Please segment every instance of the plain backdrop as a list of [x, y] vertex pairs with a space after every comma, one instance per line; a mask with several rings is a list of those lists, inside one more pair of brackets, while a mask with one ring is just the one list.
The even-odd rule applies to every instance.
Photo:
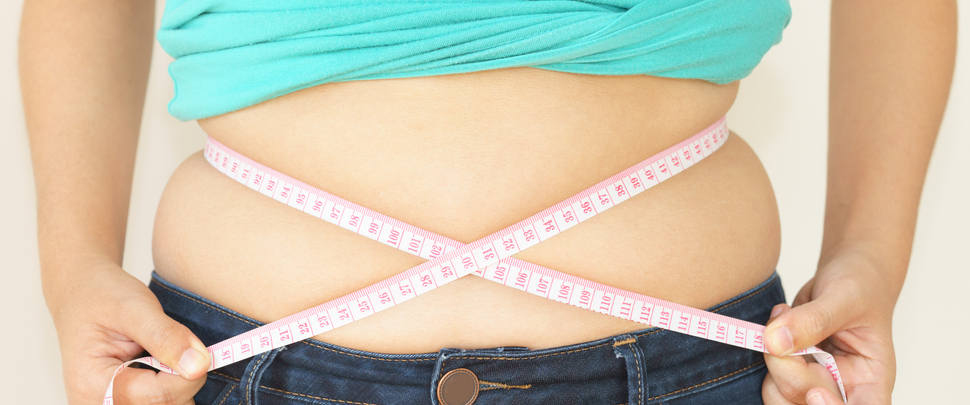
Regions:
[[[970, 143], [970, 18], [965, 10], [961, 17], [960, 50], [948, 108], [936, 146], [923, 193], [909, 274], [894, 315], [894, 339], [899, 363], [894, 400], [898, 403], [965, 403], [970, 354], [964, 345], [970, 333], [967, 300], [970, 274], [970, 169], [966, 164]], [[779, 268], [790, 303], [797, 291], [815, 272], [821, 241], [825, 190], [829, 5], [823, 1], [795, 0], [792, 5], [793, 17], [781, 44], [772, 49], [751, 76], [742, 82], [739, 98], [728, 116], [731, 128], [751, 144], [768, 170], [780, 207], [783, 241]], [[36, 242], [35, 196], [16, 69], [16, 47], [21, 1], [7, 0], [0, 3], [0, 190], [0, 312], [0, 347], [6, 353], [0, 373], [0, 403], [65, 404], [57, 336], [41, 293]], [[171, 59], [156, 44], [134, 179], [124, 267], [146, 283], [152, 270], [151, 235], [155, 210], [167, 179], [182, 160], [204, 146], [205, 135], [194, 122], [180, 122], [167, 114], [166, 105], [172, 96], [172, 84], [165, 70]]]

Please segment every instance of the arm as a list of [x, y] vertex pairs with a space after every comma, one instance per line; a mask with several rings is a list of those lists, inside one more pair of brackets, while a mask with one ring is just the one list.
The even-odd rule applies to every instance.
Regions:
[[[175, 369], [184, 351], [194, 347], [206, 366], [200, 370], [189, 369], [184, 376], [199, 379], [209, 364], [204, 345], [185, 328], [164, 315], [157, 301], [145, 285], [121, 269], [134, 161], [149, 68], [153, 36], [154, 3], [150, 1], [104, 0], [73, 1], [27, 0], [23, 8], [19, 52], [19, 72], [37, 191], [39, 247], [44, 295], [58, 331], [68, 396], [71, 403], [100, 403], [115, 366], [147, 349]], [[119, 391], [158, 392], [155, 382], [171, 392], [187, 387], [201, 387], [201, 381], [163, 381], [148, 370], [126, 371], [119, 376]]]
[[820, 266], [825, 266], [837, 256], [848, 253], [856, 253], [877, 264], [885, 285], [879, 287], [892, 300], [885, 305], [894, 306], [908, 268], [920, 196], [933, 146], [943, 117], [953, 73], [956, 48], [956, 3], [951, 0], [935, 0], [927, 2], [896, 1], [888, 8], [886, 2], [879, 2], [883, 9], [859, 2], [836, 1], [833, 6], [829, 123], [829, 163], [825, 226]]
[[[895, 359], [891, 335], [892, 314], [909, 264], [919, 200], [930, 157], [946, 104], [955, 62], [956, 36], [956, 5], [954, 0], [913, 1], [897, 0], [837, 0], [832, 3], [828, 182], [824, 234], [818, 272], [797, 295], [793, 309], [779, 305], [766, 332], [770, 352], [778, 356], [828, 340], [820, 346], [834, 355], [843, 375], [850, 403], [889, 404], [895, 377]], [[765, 398], [767, 403], [842, 403], [816, 365], [800, 359], [766, 356], [771, 374], [765, 385]]]

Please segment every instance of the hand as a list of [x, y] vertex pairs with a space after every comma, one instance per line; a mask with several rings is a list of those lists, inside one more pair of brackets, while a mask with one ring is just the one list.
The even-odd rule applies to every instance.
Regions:
[[765, 332], [767, 348], [771, 354], [765, 356], [769, 373], [763, 385], [763, 398], [766, 405], [793, 404], [826, 405], [843, 404], [838, 388], [828, 371], [810, 357], [800, 356], [785, 357], [791, 352], [815, 345], [833, 355], [841, 373], [849, 404], [890, 404], [895, 377], [895, 357], [891, 334], [892, 313], [899, 290], [881, 274], [877, 265], [863, 255], [850, 253], [837, 256], [819, 269], [815, 277], [800, 290], [794, 302], [794, 308], [781, 303], [775, 307]]
[[70, 404], [101, 404], [108, 384], [117, 367], [125, 361], [135, 358], [145, 349], [163, 363], [177, 371], [181, 376], [144, 369], [127, 368], [115, 378], [113, 396], [115, 404], [169, 404], [176, 405], [193, 404], [193, 396], [203, 386], [210, 361], [208, 352], [202, 342], [184, 326], [165, 315], [153, 293], [142, 283], [113, 263], [100, 263], [73, 274], [82, 275], [50, 302], [57, 302], [51, 308], [58, 334], [68, 400]]

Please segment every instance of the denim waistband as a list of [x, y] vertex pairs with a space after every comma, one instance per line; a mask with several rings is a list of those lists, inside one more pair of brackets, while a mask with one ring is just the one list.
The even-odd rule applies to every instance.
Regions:
[[[765, 372], [763, 354], [657, 328], [648, 329], [568, 346], [538, 350], [521, 347], [501, 347], [472, 350], [445, 348], [436, 353], [416, 354], [389, 354], [360, 351], [311, 339], [295, 343], [210, 372], [206, 385], [196, 397], [196, 404], [338, 404], [342, 405], [439, 404], [435, 391], [441, 377], [451, 370], [468, 369], [477, 376], [479, 383], [476, 405], [522, 403], [584, 404], [604, 405], [666, 403], [747, 377], [757, 383], [757, 396], [760, 403], [760, 382]], [[171, 284], [153, 273], [150, 286], [167, 314], [188, 327], [208, 346], [260, 326], [259, 322]], [[776, 273], [759, 285], [707, 310], [731, 317], [765, 325], [773, 305], [784, 302], [784, 291]], [[717, 393], [719, 403], [749, 403], [738, 389], [728, 389]]]

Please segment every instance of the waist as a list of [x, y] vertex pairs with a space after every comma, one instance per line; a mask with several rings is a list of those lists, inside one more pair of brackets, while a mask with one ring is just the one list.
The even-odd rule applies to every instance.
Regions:
[[[619, 78], [515, 71], [391, 81], [339, 83], [284, 97], [202, 124], [215, 139], [259, 162], [343, 198], [439, 234], [466, 243], [521, 220], [693, 134], [721, 116], [725, 110], [723, 88], [693, 87], [697, 83], [653, 78]], [[738, 136], [731, 136], [721, 150], [678, 176], [557, 237], [515, 256], [523, 260], [584, 278], [695, 307], [707, 307], [747, 289], [770, 274], [778, 257], [777, 215], [770, 186], [757, 158]], [[195, 155], [173, 175], [159, 208], [154, 242], [157, 271], [172, 282], [266, 323], [350, 292], [421, 263], [420, 259], [305, 215], [227, 179]], [[444, 347], [479, 347], [491, 345], [554, 347], [641, 328], [637, 324], [543, 300], [481, 280], [466, 277], [420, 298], [321, 336], [321, 340], [361, 349], [408, 353]], [[571, 324], [570, 333], [547, 334]]]
[[[211, 372], [206, 385], [195, 398], [198, 403], [234, 403], [247, 395], [280, 401], [291, 400], [295, 403], [309, 400], [357, 403], [429, 403], [443, 377], [453, 370], [463, 369], [475, 376], [479, 385], [476, 404], [545, 402], [554, 403], [640, 404], [691, 396], [690, 403], [721, 401], [740, 403], [759, 401], [765, 370], [761, 353], [656, 328], [649, 328], [572, 345], [539, 350], [522, 347], [471, 348], [467, 349], [442, 348], [433, 352], [401, 355], [362, 351], [313, 340], [304, 341], [259, 355], [251, 360], [233, 364]], [[168, 315], [187, 326], [208, 345], [255, 328], [262, 323], [178, 287], [155, 275], [150, 286]], [[784, 301], [784, 293], [777, 275], [773, 275], [752, 288], [712, 307], [708, 311], [756, 323], [765, 323], [773, 306]]]

